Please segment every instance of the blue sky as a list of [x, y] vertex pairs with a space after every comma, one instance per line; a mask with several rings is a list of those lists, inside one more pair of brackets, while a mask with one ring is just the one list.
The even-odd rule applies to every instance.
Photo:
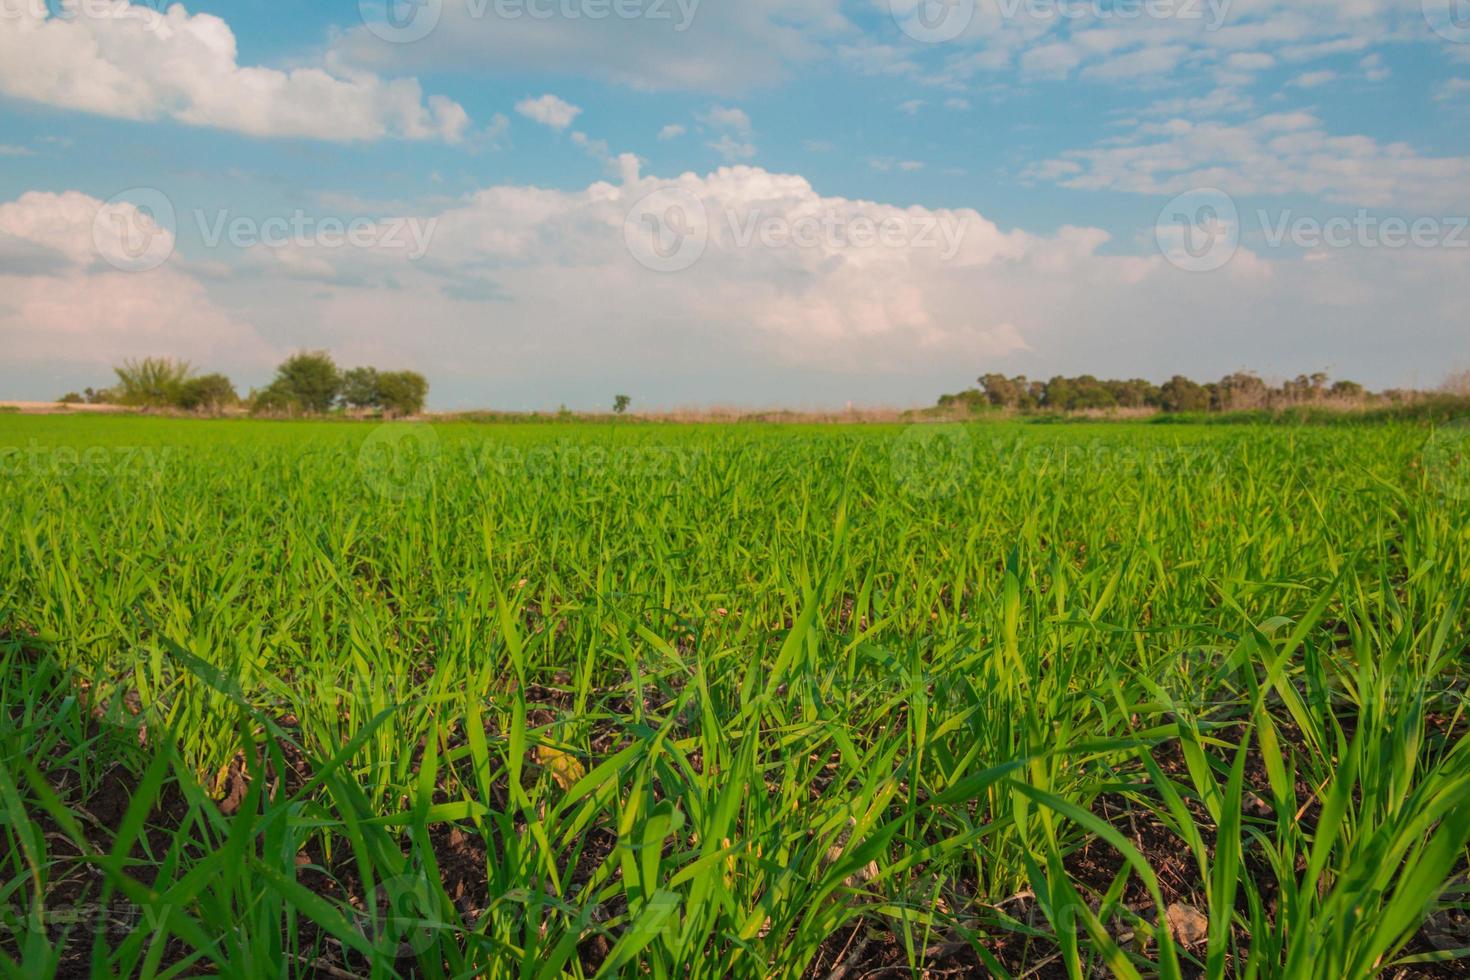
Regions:
[[[254, 386], [292, 349], [327, 347], [345, 364], [410, 365], [431, 377], [434, 407], [599, 407], [623, 390], [645, 406], [923, 404], [987, 371], [1213, 377], [1244, 367], [1277, 377], [1324, 369], [1378, 386], [1430, 385], [1470, 365], [1470, 325], [1463, 300], [1470, 240], [1470, 0], [431, 0], [291, 5], [243, 0], [150, 6], [113, 0], [0, 0], [0, 338], [0, 395], [34, 399], [109, 380], [109, 365], [131, 355], [172, 354]], [[699, 246], [667, 263], [639, 241]]]

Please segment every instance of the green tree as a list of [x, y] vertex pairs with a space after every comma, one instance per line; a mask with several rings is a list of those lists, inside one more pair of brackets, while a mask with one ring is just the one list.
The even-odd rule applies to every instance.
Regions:
[[617, 394], [614, 399], [614, 414], [623, 415], [631, 405], [631, 397], [625, 394]]
[[217, 412], [238, 402], [239, 398], [230, 379], [222, 374], [214, 373], [190, 379], [183, 384], [179, 400], [179, 407], [192, 411]]
[[423, 376], [415, 372], [407, 371], [381, 373], [377, 375], [379, 402], [385, 413], [394, 416], [407, 416], [417, 414], [423, 410], [429, 389], [429, 384]]
[[381, 407], [380, 379], [378, 371], [371, 367], [359, 367], [347, 371], [343, 376], [341, 394], [342, 402], [349, 408], [361, 410]]
[[309, 413], [325, 413], [333, 407], [342, 388], [342, 376], [330, 355], [324, 351], [303, 351], [294, 355], [278, 367], [276, 378], [266, 390], [270, 395], [270, 400], [277, 411], [283, 402], [295, 406], [298, 410]]
[[1208, 389], [1190, 379], [1177, 375], [1163, 385], [1160, 390], [1160, 406], [1164, 411], [1172, 413], [1187, 412], [1204, 412], [1210, 409], [1211, 401]]
[[74, 392], [69, 392], [58, 399], [58, 404], [69, 405], [80, 404], [84, 404], [85, 400], [81, 394]]
[[179, 404], [185, 384], [192, 375], [192, 368], [187, 362], [164, 358], [147, 357], [141, 360], [128, 360], [114, 370], [119, 380], [116, 392], [118, 403], [136, 407], [174, 407]]

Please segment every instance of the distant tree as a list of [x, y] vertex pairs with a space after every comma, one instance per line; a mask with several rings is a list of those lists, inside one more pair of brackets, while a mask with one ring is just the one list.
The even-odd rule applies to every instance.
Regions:
[[83, 389], [83, 396], [87, 404], [105, 404], [113, 402], [117, 397], [115, 391], [109, 388], [99, 389], [95, 389], [88, 387]]
[[631, 405], [631, 397], [625, 394], [617, 394], [614, 399], [614, 414], [623, 415]]
[[351, 369], [344, 373], [342, 381], [341, 400], [349, 408], [361, 410], [381, 407], [380, 379], [377, 370], [371, 367], [361, 367]]
[[74, 392], [68, 392], [58, 399], [58, 404], [69, 405], [84, 404], [85, 400], [81, 394]]
[[214, 373], [187, 380], [182, 387], [178, 404], [181, 408], [191, 411], [218, 412], [239, 402], [238, 395], [230, 379], [222, 374]]
[[1107, 381], [1103, 383], [1118, 407], [1132, 409], [1140, 409], [1156, 404], [1158, 396], [1158, 387], [1143, 379], [1133, 379], [1122, 381]]
[[1247, 372], [1236, 372], [1221, 379], [1216, 388], [1218, 395], [1218, 409], [1226, 411], [1254, 410], [1267, 407], [1271, 393], [1268, 385], [1255, 374]]
[[300, 403], [292, 392], [279, 379], [261, 389], [251, 391], [247, 399], [251, 411], [255, 413], [276, 415], [281, 414], [296, 414], [302, 411]]
[[1160, 387], [1160, 406], [1164, 411], [1173, 413], [1182, 412], [1207, 412], [1211, 406], [1210, 394], [1205, 387], [1185, 377], [1177, 375]]
[[423, 410], [429, 389], [428, 381], [420, 374], [409, 371], [383, 372], [377, 375], [379, 402], [386, 414], [397, 416], [406, 416], [418, 414]]
[[1441, 390], [1446, 393], [1456, 395], [1470, 395], [1470, 371], [1462, 371], [1448, 377], [1442, 385]]
[[1331, 398], [1344, 401], [1362, 401], [1366, 396], [1367, 392], [1363, 385], [1349, 380], [1339, 380], [1331, 385], [1327, 393]]
[[278, 406], [283, 402], [293, 405], [300, 411], [318, 414], [330, 411], [342, 388], [343, 379], [330, 355], [323, 351], [304, 351], [292, 356], [278, 367], [276, 378], [266, 390], [270, 395], [270, 401]]
[[119, 380], [116, 391], [120, 404], [138, 407], [176, 407], [179, 403], [185, 382], [192, 376], [192, 369], [188, 363], [167, 358], [148, 357], [141, 360], [129, 360], [114, 370]]

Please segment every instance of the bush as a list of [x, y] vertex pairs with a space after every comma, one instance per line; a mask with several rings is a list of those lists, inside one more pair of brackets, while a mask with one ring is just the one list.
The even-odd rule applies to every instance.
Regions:
[[311, 413], [325, 413], [332, 408], [342, 390], [343, 378], [329, 354], [323, 351], [309, 352], [303, 351], [293, 356], [278, 367], [276, 378], [266, 390], [274, 401], [284, 401], [293, 405], [300, 411]]
[[180, 396], [179, 407], [192, 411], [218, 412], [237, 403], [239, 399], [230, 379], [222, 374], [216, 373], [189, 379], [184, 385]]
[[85, 400], [81, 394], [74, 392], [69, 392], [58, 399], [58, 404], [67, 405], [85, 404]]
[[346, 407], [354, 409], [372, 409], [381, 407], [380, 379], [377, 370], [371, 367], [359, 367], [347, 371], [343, 376], [341, 399]]
[[193, 371], [187, 362], [164, 358], [149, 357], [141, 360], [127, 360], [122, 367], [113, 368], [119, 380], [115, 393], [119, 403], [127, 406], [158, 408], [177, 407], [180, 403], [184, 387]]
[[409, 371], [385, 372], [377, 375], [378, 389], [378, 403], [387, 415], [404, 416], [417, 414], [423, 410], [429, 387], [427, 380], [420, 374]]

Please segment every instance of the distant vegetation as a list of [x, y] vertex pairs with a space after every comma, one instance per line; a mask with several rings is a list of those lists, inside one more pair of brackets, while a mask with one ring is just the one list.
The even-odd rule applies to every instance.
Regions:
[[83, 393], [70, 392], [58, 399], [61, 404], [113, 404], [148, 409], [175, 410], [216, 415], [239, 407], [258, 415], [324, 415], [335, 411], [402, 417], [422, 412], [430, 386], [422, 375], [409, 371], [382, 371], [368, 366], [341, 371], [326, 351], [301, 352], [282, 362], [272, 383], [242, 399], [227, 376], [217, 373], [199, 375], [187, 361], [157, 356], [127, 361], [114, 369], [118, 382], [108, 389], [85, 388]]
[[1252, 372], [1236, 372], [1216, 382], [1200, 383], [1178, 374], [1160, 386], [1143, 379], [1105, 380], [1089, 375], [1074, 377], [1058, 376], [1046, 381], [988, 373], [978, 379], [979, 387], [939, 398], [940, 409], [968, 408], [972, 413], [990, 410], [1017, 413], [1072, 413], [1129, 411], [1180, 414], [1300, 412], [1307, 409], [1326, 411], [1381, 409], [1418, 404], [1428, 399], [1470, 395], [1470, 374], [1452, 377], [1438, 394], [1399, 389], [1374, 394], [1351, 380], [1332, 381], [1326, 373], [1307, 374], [1273, 386]]

